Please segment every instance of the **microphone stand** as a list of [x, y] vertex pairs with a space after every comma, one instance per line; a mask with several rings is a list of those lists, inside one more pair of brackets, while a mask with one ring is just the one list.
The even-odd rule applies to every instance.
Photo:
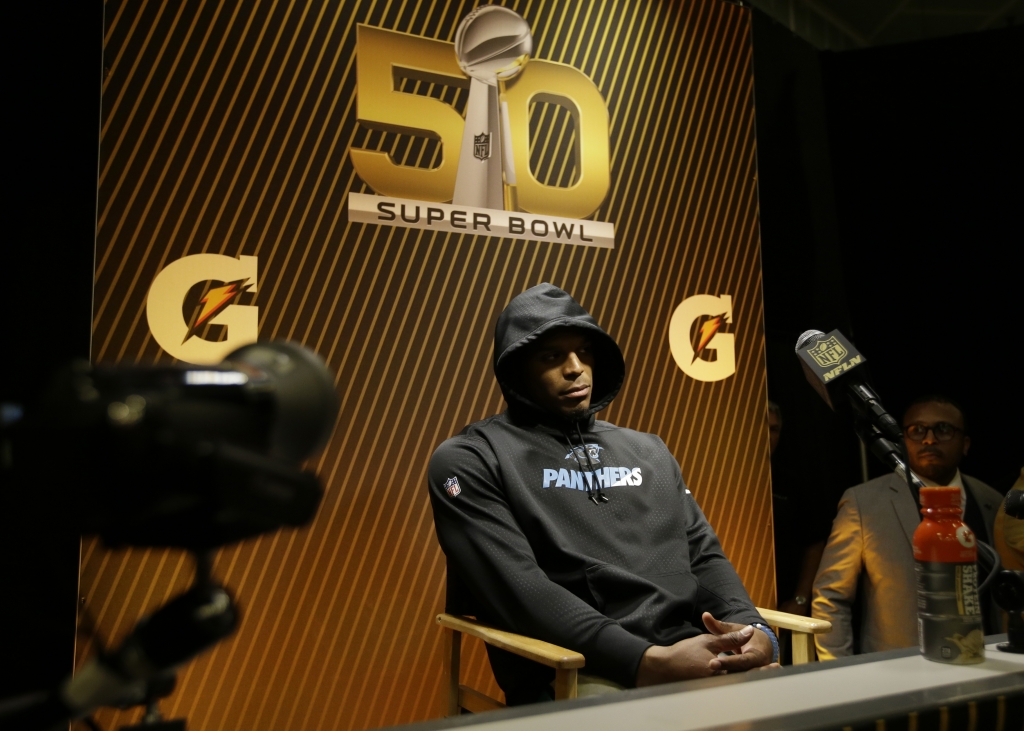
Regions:
[[186, 731], [186, 719], [180, 719], [164, 720], [159, 708], [159, 701], [172, 693], [176, 685], [177, 675], [175, 671], [168, 671], [167, 673], [146, 683], [146, 696], [144, 700], [146, 711], [140, 724], [120, 726], [120, 731]]
[[857, 434], [869, 450], [900, 477], [909, 487], [917, 503], [919, 503], [919, 491], [924, 485], [908, 466], [908, 462], [901, 447], [895, 444], [868, 418], [857, 416], [854, 420], [854, 427]]
[[208, 552], [195, 552], [195, 577], [191, 587], [137, 623], [118, 648], [111, 650], [100, 649], [78, 672], [61, 683], [59, 687], [30, 697], [0, 710], [5, 728], [30, 729], [59, 729], [78, 719], [84, 719], [92, 728], [97, 728], [89, 714], [101, 707], [129, 708], [144, 704], [147, 710], [141, 724], [122, 727], [120, 731], [186, 731], [185, 719], [164, 721], [157, 703], [175, 688], [177, 668], [232, 634], [238, 622], [238, 611], [228, 591], [211, 578], [211, 560]]
[[195, 568], [193, 583], [187, 592], [163, 607], [133, 630], [132, 637], [140, 635], [140, 628], [147, 622], [160, 624], [156, 631], [139, 637], [139, 646], [150, 657], [150, 662], [156, 665], [172, 662], [172, 666], [159, 671], [145, 682], [145, 696], [142, 702], [146, 707], [146, 713], [139, 724], [120, 727], [120, 731], [186, 731], [186, 719], [164, 720], [159, 709], [159, 700], [170, 695], [176, 684], [177, 676], [175, 668], [233, 632], [237, 622], [237, 610], [227, 591], [212, 578], [212, 559], [210, 551], [197, 551], [193, 553]]

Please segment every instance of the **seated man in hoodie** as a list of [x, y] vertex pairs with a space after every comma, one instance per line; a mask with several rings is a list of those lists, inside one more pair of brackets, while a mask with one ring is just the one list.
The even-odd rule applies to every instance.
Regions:
[[[437, 535], [448, 560], [448, 612], [475, 616], [485, 622], [578, 651], [586, 657], [585, 672], [604, 687], [634, 687], [750, 669], [777, 661], [777, 641], [751, 602], [712, 529], [684, 483], [677, 463], [660, 438], [595, 420], [595, 414], [610, 404], [624, 381], [625, 365], [619, 346], [573, 298], [557, 287], [545, 283], [516, 296], [497, 320], [493, 368], [509, 408], [503, 413], [470, 425], [438, 447], [429, 465], [429, 488]], [[488, 646], [492, 667], [510, 705], [542, 700], [554, 675], [552, 670]]]

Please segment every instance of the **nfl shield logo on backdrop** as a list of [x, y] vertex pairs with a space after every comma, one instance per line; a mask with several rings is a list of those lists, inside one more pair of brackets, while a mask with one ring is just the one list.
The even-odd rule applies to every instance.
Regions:
[[445, 481], [444, 488], [450, 497], [456, 497], [461, 493], [461, 489], [456, 477], [451, 477]]
[[490, 133], [484, 133], [479, 135], [474, 135], [474, 156], [480, 160], [487, 160], [490, 156]]

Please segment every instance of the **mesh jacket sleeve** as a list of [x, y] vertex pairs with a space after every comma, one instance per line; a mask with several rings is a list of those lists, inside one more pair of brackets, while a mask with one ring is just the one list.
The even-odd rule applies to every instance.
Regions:
[[680, 474], [679, 481], [681, 498], [684, 502], [684, 511], [687, 517], [687, 535], [691, 564], [690, 568], [700, 585], [700, 591], [692, 623], [698, 627], [702, 627], [701, 614], [705, 611], [710, 612], [716, 619], [744, 624], [759, 623], [766, 624], [755, 609], [754, 605], [733, 566], [724, 553], [716, 534], [692, 495], [688, 491]]

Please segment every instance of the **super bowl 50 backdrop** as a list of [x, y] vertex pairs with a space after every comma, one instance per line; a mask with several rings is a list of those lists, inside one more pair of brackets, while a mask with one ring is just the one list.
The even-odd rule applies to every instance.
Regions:
[[[439, 716], [442, 635], [433, 618], [443, 607], [445, 572], [428, 505], [424, 471], [433, 448], [466, 424], [502, 410], [503, 400], [491, 373], [492, 328], [498, 314], [515, 294], [546, 280], [568, 290], [620, 342], [629, 368], [624, 390], [601, 418], [663, 437], [757, 604], [774, 605], [749, 17], [744, 10], [721, 0], [582, 2], [527, 0], [484, 7], [454, 0], [107, 0], [92, 359], [99, 363], [215, 363], [244, 343], [273, 339], [294, 340], [318, 351], [335, 374], [342, 414], [327, 448], [313, 462], [326, 490], [319, 514], [308, 528], [266, 535], [219, 551], [213, 571], [237, 596], [243, 619], [235, 636], [184, 668], [163, 713], [188, 717], [190, 729], [363, 729]], [[84, 542], [80, 593], [100, 634], [113, 644], [142, 616], [188, 585], [192, 564], [179, 551], [111, 550]], [[464, 680], [497, 694], [482, 648], [471, 643], [462, 660]], [[78, 662], [94, 650], [89, 636], [79, 633]], [[134, 718], [103, 712], [105, 728]]]

